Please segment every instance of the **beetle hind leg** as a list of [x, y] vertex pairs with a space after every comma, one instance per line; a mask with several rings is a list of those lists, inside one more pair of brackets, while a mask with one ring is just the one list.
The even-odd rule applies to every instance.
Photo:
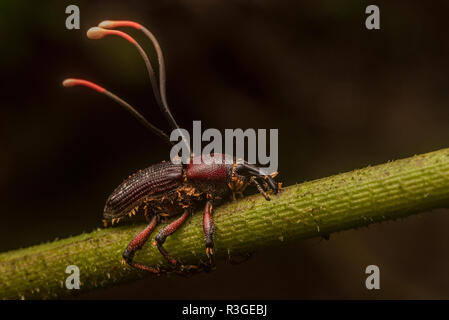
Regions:
[[153, 268], [138, 263], [132, 262], [136, 251], [142, 248], [155, 228], [158, 222], [158, 217], [154, 215], [151, 219], [147, 227], [134, 237], [134, 239], [129, 243], [122, 256], [123, 258], [122, 263], [127, 264], [137, 269], [157, 274], [161, 273], [159, 269]]
[[172, 235], [174, 233], [184, 224], [188, 217], [191, 211], [190, 209], [186, 209], [183, 215], [177, 219], [161, 230], [158, 234], [155, 239], [155, 244], [160, 252], [169, 263], [174, 266], [179, 268], [183, 272], [194, 270], [198, 269], [198, 267], [194, 265], [183, 265], [177, 260], [170, 256], [166, 250], [163, 246], [163, 244], [168, 236]]

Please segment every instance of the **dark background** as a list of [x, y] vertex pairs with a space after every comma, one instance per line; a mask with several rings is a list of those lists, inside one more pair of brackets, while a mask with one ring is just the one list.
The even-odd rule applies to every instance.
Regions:
[[[129, 101], [160, 127], [168, 128], [153, 100], [144, 64], [132, 45], [113, 36], [93, 42], [84, 35], [87, 29], [106, 19], [130, 19], [143, 23], [158, 37], [166, 58], [168, 100], [181, 126], [191, 130], [192, 120], [202, 120], [203, 128], [279, 128], [280, 179], [287, 185], [435, 150], [449, 146], [449, 37], [447, 23], [448, 2], [442, 1], [270, 1], [102, 1], [0, 1], [1, 69], [2, 80], [0, 116], [0, 252], [101, 228], [101, 215], [106, 197], [126, 177], [137, 170], [168, 158], [168, 147], [107, 98], [84, 88], [63, 89], [60, 82], [67, 77], [82, 77], [96, 82]], [[236, 266], [220, 263], [216, 272], [190, 277], [152, 277], [136, 282], [86, 294], [81, 298], [215, 298], [228, 299], [251, 298], [449, 298], [449, 243], [447, 210], [438, 210], [401, 220], [332, 235], [330, 240], [313, 239], [257, 253], [246, 263]], [[365, 266], [377, 264], [381, 271], [381, 290], [369, 291], [364, 288]], [[381, 30], [371, 32], [365, 28], [365, 7], [376, 3], [381, 9]], [[77, 4], [81, 11], [81, 30], [65, 30], [65, 6]], [[140, 41], [154, 60], [154, 54], [147, 40], [138, 32], [127, 30]]]

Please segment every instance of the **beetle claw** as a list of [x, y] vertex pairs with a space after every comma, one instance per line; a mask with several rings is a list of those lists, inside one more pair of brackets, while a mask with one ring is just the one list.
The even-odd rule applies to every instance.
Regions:
[[209, 258], [214, 255], [214, 251], [213, 248], [207, 247], [206, 250], [206, 254]]

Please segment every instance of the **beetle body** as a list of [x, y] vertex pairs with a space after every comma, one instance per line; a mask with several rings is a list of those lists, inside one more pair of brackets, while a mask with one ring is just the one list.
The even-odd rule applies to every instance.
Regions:
[[[218, 200], [235, 190], [234, 185], [245, 182], [245, 177], [233, 173], [234, 164], [218, 164], [201, 162], [195, 165], [193, 158], [188, 165], [176, 164], [169, 162], [164, 162], [153, 165], [132, 175], [116, 188], [109, 197], [104, 208], [104, 219], [119, 219], [124, 216], [133, 214], [142, 208], [149, 211], [151, 215], [173, 216], [181, 214], [187, 207], [195, 207], [199, 203], [212, 198]], [[221, 154], [213, 154], [214, 157], [226, 158], [230, 156]]]
[[[205, 205], [204, 210], [203, 226], [206, 243], [206, 252], [211, 260], [213, 253], [214, 227], [212, 217], [212, 206], [218, 203], [227, 196], [233, 195], [234, 200], [237, 193], [241, 195], [250, 182], [254, 183], [261, 193], [270, 201], [270, 197], [264, 191], [271, 188], [277, 194], [279, 186], [273, 183], [272, 176], [261, 174], [259, 168], [244, 162], [238, 163], [227, 154], [213, 154], [208, 156], [192, 158], [187, 165], [164, 162], [153, 165], [132, 175], [116, 188], [109, 197], [106, 203], [104, 211], [104, 218], [114, 221], [127, 215], [132, 216], [142, 208], [151, 230], [146, 227], [128, 246], [123, 255], [124, 261], [129, 264], [148, 271], [148, 267], [137, 264], [132, 261], [136, 250], [140, 249], [158, 222], [161, 218], [182, 215], [182, 216], [163, 229], [156, 237], [155, 242], [163, 256], [172, 264], [177, 265], [178, 261], [169, 256], [163, 245], [167, 237], [181, 227], [186, 220], [190, 212], [200, 204]], [[215, 163], [210, 159], [218, 159], [220, 163]]]

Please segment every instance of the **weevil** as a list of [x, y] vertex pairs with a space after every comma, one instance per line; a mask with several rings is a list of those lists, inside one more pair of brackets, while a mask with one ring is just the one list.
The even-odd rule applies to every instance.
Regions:
[[[244, 161], [239, 162], [225, 154], [214, 154], [209, 156], [222, 159], [221, 163], [207, 161], [201, 156], [196, 157], [191, 154], [186, 164], [169, 161], [152, 165], [132, 175], [121, 183], [112, 193], [106, 201], [103, 214], [105, 221], [115, 222], [126, 216], [131, 216], [141, 211], [149, 224], [132, 239], [124, 251], [122, 262], [135, 268], [157, 274], [161, 272], [160, 268], [150, 267], [133, 261], [136, 251], [142, 248], [158, 224], [170, 217], [177, 217], [157, 234], [154, 242], [160, 252], [170, 265], [183, 270], [189, 269], [170, 255], [163, 246], [166, 239], [180, 228], [198, 206], [204, 206], [203, 227], [205, 238], [206, 255], [209, 259], [209, 263], [213, 265], [214, 249], [214, 224], [212, 216], [213, 207], [229, 196], [241, 195], [248, 185], [253, 184], [266, 200], [271, 200], [267, 192], [271, 191], [276, 195], [280, 190], [281, 184], [274, 181], [275, 174], [266, 174], [257, 166]], [[135, 46], [144, 60], [149, 76], [156, 102], [172, 129], [180, 129], [172, 115], [166, 99], [164, 58], [158, 42], [152, 33], [140, 24], [132, 21], [103, 21], [99, 25], [88, 30], [87, 35], [90, 39], [99, 39], [111, 34], [124, 38]], [[165, 132], [152, 124], [127, 102], [93, 82], [81, 79], [70, 78], [63, 81], [64, 87], [85, 86], [107, 96], [122, 106], [150, 130], [170, 145], [174, 144]], [[159, 79], [157, 79], [149, 59], [144, 50], [130, 35], [115, 28], [129, 27], [142, 31], [151, 41], [156, 52], [159, 66]]]

